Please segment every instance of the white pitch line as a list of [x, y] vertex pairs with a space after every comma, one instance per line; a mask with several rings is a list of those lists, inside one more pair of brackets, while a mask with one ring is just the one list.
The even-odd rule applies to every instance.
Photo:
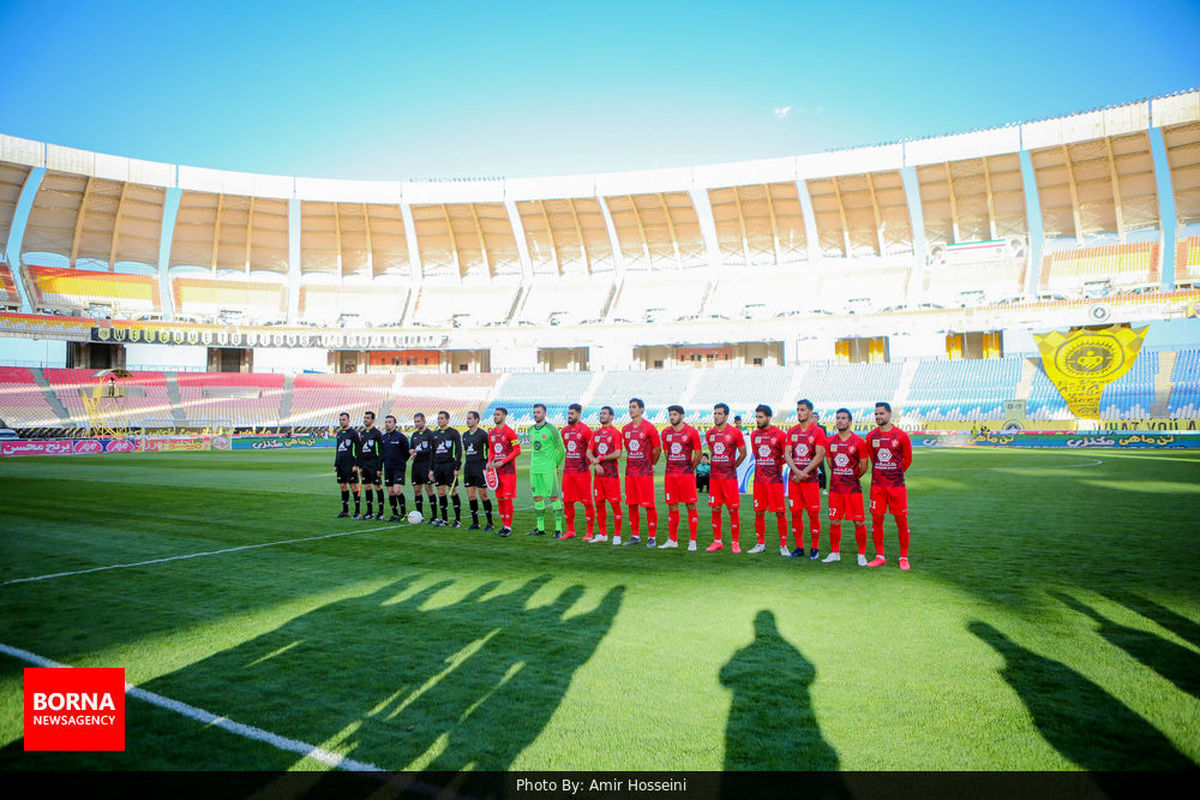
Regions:
[[[282, 736], [257, 727], [237, 722], [205, 710], [134, 686], [126, 682], [126, 694], [155, 706], [171, 711], [204, 724], [220, 728], [236, 735], [269, 744], [277, 749], [310, 758], [332, 768], [369, 772], [383, 772], [382, 768], [370, 763], [357, 761], [312, 744]], [[39, 667], [66, 668], [70, 667], [27, 651], [0, 643], [0, 652]]]
[[80, 570], [48, 574], [39, 576], [13, 579], [0, 583], [0, 586], [28, 582], [32, 582], [70, 576], [124, 568], [131, 568], [199, 557], [216, 555], [253, 549], [340, 537], [401, 527], [397, 524], [373, 528], [345, 531], [322, 535], [233, 547], [212, 551], [207, 551], [148, 560], [140, 562], [116, 564]]

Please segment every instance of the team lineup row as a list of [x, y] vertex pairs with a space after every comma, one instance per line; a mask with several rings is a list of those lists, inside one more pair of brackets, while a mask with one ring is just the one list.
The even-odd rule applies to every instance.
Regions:
[[[913, 459], [908, 435], [892, 423], [889, 403], [875, 405], [875, 428], [861, 438], [851, 430], [852, 412], [839, 408], [832, 436], [815, 421], [811, 401], [797, 401], [797, 424], [786, 431], [772, 424], [773, 410], [759, 404], [749, 446], [740, 427], [728, 423], [729, 407], [721, 402], [713, 407], [713, 426], [703, 435], [683, 421], [685, 412], [679, 404], [668, 407], [670, 424], [662, 431], [643, 417], [644, 402], [636, 397], [629, 401], [630, 422], [617, 429], [613, 407], [601, 406], [598, 428], [581, 422], [582, 406], [571, 404], [561, 429], [547, 421], [545, 405], [533, 405], [534, 424], [529, 428], [530, 488], [538, 525], [526, 535], [545, 535], [549, 510], [555, 539], [576, 539], [576, 504], [583, 505], [586, 528], [583, 542], [640, 545], [643, 509], [647, 526], [646, 547], [677, 548], [682, 505], [686, 508], [689, 533], [688, 550], [695, 551], [698, 522], [696, 473], [703, 457], [708, 459], [713, 540], [706, 551], [724, 550], [722, 508], [728, 513], [732, 553], [741, 553], [738, 467], [752, 454], [756, 544], [746, 552], [753, 555], [765, 551], [766, 514], [775, 514], [781, 555], [797, 559], [805, 555], [803, 516], [809, 515], [809, 560], [819, 559], [821, 534], [819, 469], [829, 470], [830, 551], [822, 563], [839, 562], [842, 521], [854, 524], [859, 566], [884, 566], [884, 520], [891, 513], [898, 531], [901, 570], [910, 569], [905, 474]], [[430, 501], [430, 525], [461, 528], [460, 476], [467, 491], [473, 531], [480, 529], [480, 506], [486, 516], [486, 531], [495, 531], [490, 491], [495, 494], [502, 528], [495, 532], [504, 538], [512, 534], [513, 502], [517, 495], [516, 460], [523, 452], [516, 433], [507, 424], [507, 409], [493, 410], [494, 428], [482, 430], [478, 412], [468, 412], [465, 433], [450, 427], [450, 414], [439, 411], [436, 428], [428, 428], [424, 414], [414, 414], [414, 432], [407, 437], [389, 414], [379, 430], [374, 412], [365, 412], [362, 429], [351, 428], [348, 412], [339, 416], [334, 467], [343, 505], [338, 517], [348, 517], [352, 495], [356, 519], [383, 519], [386, 487], [394, 521], [424, 519], [424, 501]], [[668, 513], [668, 540], [659, 545], [654, 469], [665, 453], [664, 490]], [[862, 479], [869, 469], [874, 558], [868, 562]], [[409, 516], [403, 489], [407, 475], [412, 481], [416, 514]], [[622, 542], [622, 488], [630, 535]], [[788, 548], [788, 509], [795, 546]], [[620, 480], [619, 459], [625, 457], [624, 483]], [[360, 482], [367, 507], [364, 514], [360, 502]], [[372, 489], [380, 509], [373, 515]]]

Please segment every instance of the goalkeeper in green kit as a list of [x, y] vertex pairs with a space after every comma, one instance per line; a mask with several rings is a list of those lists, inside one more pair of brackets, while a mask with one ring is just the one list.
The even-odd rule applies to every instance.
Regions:
[[545, 514], [546, 505], [549, 500], [556, 532], [561, 533], [563, 522], [559, 469], [565, 458], [565, 450], [559, 430], [546, 421], [546, 406], [538, 402], [532, 408], [534, 424], [528, 431], [532, 453], [530, 464], [531, 492], [537, 517], [537, 527], [526, 535], [544, 535], [546, 531]]

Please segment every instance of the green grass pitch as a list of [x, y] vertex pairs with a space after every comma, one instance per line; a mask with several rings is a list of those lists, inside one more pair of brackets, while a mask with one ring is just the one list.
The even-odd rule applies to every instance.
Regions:
[[[852, 526], [844, 526], [841, 564], [782, 559], [770, 519], [766, 553], [757, 556], [594, 545], [519, 535], [534, 525], [524, 473], [514, 536], [332, 519], [339, 506], [329, 450], [5, 459], [0, 465], [0, 643], [74, 666], [120, 666], [133, 685], [237, 721], [388, 769], [1144, 769], [1200, 764], [1200, 456], [1175, 452], [920, 451], [919, 449], [909, 475], [913, 570], [896, 569], [895, 527], [888, 518], [888, 567], [872, 571], [855, 566]], [[0, 769], [325, 769], [317, 762], [129, 698], [124, 753], [23, 753], [22, 660], [0, 654]], [[358, 529], [362, 533], [24, 582], [17, 579]], [[752, 507], [743, 497], [743, 544], [753, 539]], [[707, 508], [701, 507], [700, 546], [711, 540]], [[660, 504], [660, 541], [665, 538], [666, 507]]]

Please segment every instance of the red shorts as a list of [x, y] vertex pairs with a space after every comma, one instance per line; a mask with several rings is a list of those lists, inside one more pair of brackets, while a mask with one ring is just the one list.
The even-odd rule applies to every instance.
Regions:
[[792, 481], [789, 486], [789, 502], [794, 513], [801, 509], [806, 509], [815, 513], [820, 511], [820, 490], [819, 483], [815, 481], [809, 482], [800, 482]]
[[620, 503], [622, 498], [621, 493], [620, 478], [616, 476], [596, 476], [594, 480], [594, 497], [596, 502], [613, 502]]
[[573, 503], [577, 502], [587, 504], [591, 502], [592, 496], [591, 475], [587, 471], [576, 473], [564, 473], [562, 481], [562, 498], [564, 503]]
[[509, 473], [497, 472], [498, 485], [494, 495], [499, 499], [514, 499], [517, 495], [517, 477], [515, 471]]
[[739, 509], [740, 501], [740, 495], [738, 489], [738, 482], [736, 478], [721, 478], [711, 477], [710, 481], [709, 494], [709, 507], [718, 507], [723, 505], [731, 509]]
[[863, 502], [863, 497], [861, 493], [840, 493], [831, 491], [828, 496], [829, 500], [828, 508], [829, 518], [834, 521], [846, 520], [858, 522], [865, 521]]
[[667, 505], [680, 503], [693, 504], [697, 502], [697, 490], [695, 474], [690, 473], [678, 473], [674, 474], [665, 474], [664, 479], [664, 485]]
[[872, 484], [870, 491], [870, 509], [873, 516], [881, 516], [888, 512], [896, 516], [907, 514], [907, 499], [906, 486], [886, 486]]
[[655, 504], [654, 475], [627, 475], [625, 479], [625, 502], [629, 506], [653, 507]]
[[784, 498], [784, 487], [782, 482], [776, 483], [756, 480], [753, 484], [753, 494], [754, 508], [756, 512], [770, 512], [781, 513], [785, 511]]

